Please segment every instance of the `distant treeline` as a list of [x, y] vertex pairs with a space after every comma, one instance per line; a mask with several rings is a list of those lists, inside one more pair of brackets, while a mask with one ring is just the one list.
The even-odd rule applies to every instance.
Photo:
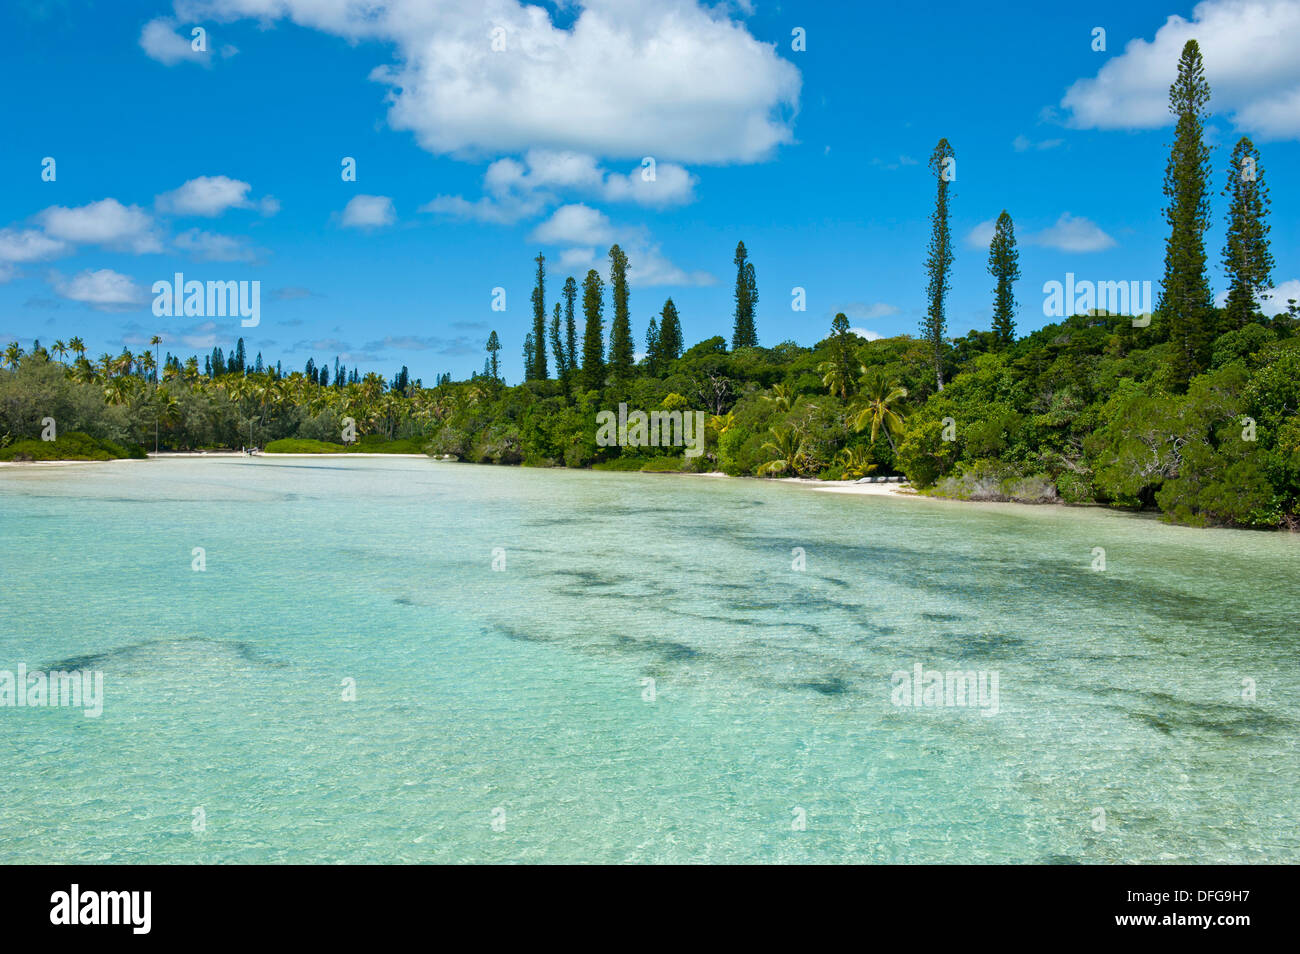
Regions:
[[[1268, 241], [1268, 198], [1260, 155], [1247, 137], [1237, 143], [1227, 165], [1228, 214], [1222, 255], [1230, 285], [1223, 308], [1215, 304], [1206, 269], [1210, 164], [1202, 136], [1209, 94], [1195, 41], [1186, 46], [1170, 96], [1177, 123], [1165, 180], [1169, 232], [1160, 296], [1150, 320], [1102, 313], [1079, 314], [1018, 338], [1015, 329], [1018, 254], [1011, 215], [999, 215], [989, 250], [992, 328], [951, 339], [945, 313], [953, 253], [949, 221], [952, 145], [941, 139], [930, 160], [936, 188], [926, 259], [926, 312], [920, 335], [865, 341], [840, 313], [817, 345], [759, 346], [757, 275], [743, 242], [736, 249], [732, 332], [684, 348], [680, 316], [670, 297], [648, 324], [640, 360], [633, 342], [626, 255], [617, 244], [610, 249], [609, 289], [594, 268], [580, 282], [569, 276], [547, 317], [545, 258], [537, 255], [532, 328], [524, 340], [525, 381], [510, 387], [500, 374], [500, 337], [490, 332], [483, 372], [458, 383], [441, 374], [432, 388], [401, 370], [391, 379], [335, 364], [286, 373], [257, 356], [249, 363], [241, 340], [230, 355], [159, 359], [156, 351], [88, 359], [80, 338], [24, 352], [11, 343], [0, 379], [0, 448], [39, 438], [45, 417], [56, 419], [60, 433], [83, 432], [99, 447], [185, 449], [256, 446], [319, 451], [355, 435], [376, 450], [416, 449], [475, 462], [657, 471], [685, 469], [846, 479], [902, 473], [924, 491], [975, 499], [1084, 502], [1159, 509], [1176, 522], [1296, 528], [1300, 492], [1300, 318], [1294, 301], [1260, 312], [1260, 295], [1271, 286], [1273, 263]], [[596, 414], [622, 404], [645, 411], [704, 410], [708, 416], [704, 454], [687, 459], [678, 447], [600, 447]]]

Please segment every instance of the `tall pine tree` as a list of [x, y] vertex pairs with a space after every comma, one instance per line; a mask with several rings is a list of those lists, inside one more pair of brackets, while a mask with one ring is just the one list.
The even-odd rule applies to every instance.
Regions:
[[1230, 285], [1225, 306], [1225, 322], [1220, 332], [1240, 328], [1251, 321], [1258, 308], [1257, 295], [1271, 287], [1273, 260], [1268, 241], [1269, 226], [1266, 219], [1270, 202], [1257, 149], [1248, 137], [1242, 137], [1237, 143], [1230, 160], [1228, 182], [1223, 194], [1231, 196], [1227, 220], [1228, 226], [1223, 255], [1223, 263]]
[[651, 374], [657, 374], [662, 362], [659, 346], [659, 330], [656, 318], [652, 316], [649, 321], [646, 334], [645, 366]]
[[832, 330], [834, 342], [833, 359], [836, 376], [830, 380], [836, 383], [841, 398], [846, 399], [856, 392], [856, 337], [852, 331], [848, 318], [843, 312], [836, 314], [832, 322]]
[[992, 325], [997, 344], [1001, 349], [1014, 341], [1015, 325], [1014, 318], [1016, 305], [1013, 284], [1020, 276], [1017, 249], [1012, 218], [1004, 209], [997, 219], [989, 252], [988, 271], [995, 279], [994, 302]]
[[663, 362], [671, 362], [681, 357], [683, 350], [683, 338], [678, 313], [672, 298], [667, 298], [660, 315], [659, 332], [659, 352]]
[[733, 349], [744, 347], [756, 347], [758, 343], [755, 322], [755, 308], [757, 296], [756, 282], [752, 264], [748, 262], [747, 248], [741, 240], [736, 247], [733, 263], [737, 268], [736, 284], [734, 293], [735, 305], [732, 344]]
[[950, 287], [950, 275], [954, 256], [950, 228], [949, 191], [951, 182], [955, 177], [955, 159], [953, 150], [946, 138], [941, 138], [932, 153], [928, 166], [936, 179], [937, 188], [935, 207], [931, 215], [932, 233], [926, 258], [927, 286], [927, 312], [922, 324], [923, 338], [931, 345], [937, 388], [941, 392], [944, 386], [943, 363], [945, 354], [946, 316], [946, 297]]
[[631, 331], [627, 274], [628, 258], [619, 245], [615, 244], [609, 250], [611, 285], [613, 304], [613, 317], [611, 327], [609, 365], [610, 372], [615, 379], [623, 380], [631, 375], [634, 361], [634, 344]]
[[498, 382], [501, 380], [500, 375], [498, 353], [501, 348], [499, 338], [496, 331], [492, 330], [486, 345], [486, 349], [488, 353], [487, 365], [487, 372], [494, 382]]
[[1171, 231], [1166, 247], [1164, 280], [1157, 309], [1169, 334], [1171, 346], [1171, 384], [1183, 391], [1191, 378], [1206, 367], [1215, 329], [1213, 297], [1208, 278], [1204, 237], [1209, 217], [1209, 150], [1204, 142], [1203, 133], [1210, 93], [1197, 41], [1189, 39], [1182, 50], [1175, 82], [1170, 86], [1169, 103], [1176, 120], [1175, 136], [1164, 179], [1164, 193], [1169, 201], [1165, 216]]
[[532, 362], [528, 369], [527, 376], [532, 379], [542, 380], [548, 377], [546, 350], [546, 332], [544, 286], [545, 280], [544, 256], [540, 252], [535, 260], [537, 265], [535, 287], [532, 294], [533, 320], [532, 338], [534, 343]]
[[575, 302], [577, 295], [577, 285], [573, 277], [569, 275], [566, 279], [563, 289], [565, 329], [566, 365], [571, 370], [577, 368], [577, 343], [575, 313]]
[[583, 282], [583, 309], [585, 322], [583, 348], [582, 383], [586, 390], [600, 389], [604, 384], [603, 299], [604, 284], [598, 272], [591, 268]]
[[557, 301], [554, 306], [554, 311], [550, 326], [549, 339], [555, 363], [557, 377], [563, 378], [567, 370], [567, 359], [561, 333], [561, 304]]

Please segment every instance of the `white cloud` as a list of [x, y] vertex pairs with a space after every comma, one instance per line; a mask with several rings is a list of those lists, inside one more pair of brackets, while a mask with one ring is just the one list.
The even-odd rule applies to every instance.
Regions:
[[191, 229], [176, 235], [174, 242], [176, 248], [189, 254], [199, 261], [231, 261], [250, 262], [257, 258], [255, 251], [247, 246], [238, 238], [195, 229]]
[[511, 196], [499, 197], [484, 196], [473, 202], [458, 196], [439, 196], [419, 208], [419, 211], [447, 215], [458, 218], [493, 224], [509, 225], [540, 213], [545, 207], [545, 200], [539, 196]]
[[1034, 150], [1041, 151], [1052, 149], [1061, 146], [1065, 140], [1057, 138], [1038, 141], [1034, 141], [1023, 135], [1018, 135], [1012, 143], [1014, 150], [1018, 152], [1022, 152]]
[[648, 178], [650, 168], [639, 165], [627, 174], [604, 171], [592, 156], [568, 151], [529, 150], [522, 161], [507, 157], [493, 162], [484, 175], [485, 195], [472, 202], [460, 196], [438, 196], [419, 210], [493, 224], [511, 224], [538, 214], [558, 201], [558, 192], [575, 192], [617, 202], [632, 202], [646, 206], [661, 207], [691, 202], [696, 178], [683, 167], [673, 163], [654, 163], [652, 180]]
[[530, 237], [532, 241], [548, 244], [587, 245], [604, 245], [614, 240], [614, 231], [608, 218], [601, 212], [583, 204], [570, 204], [558, 208], [549, 219], [537, 226]]
[[[211, 61], [208, 53], [194, 50], [192, 44], [193, 36], [180, 36], [175, 32], [178, 25], [175, 19], [160, 16], [148, 22], [143, 29], [139, 39], [140, 46], [150, 58], [169, 66], [182, 62], [190, 62], [208, 66]], [[192, 28], [186, 27], [186, 33]]]
[[[1256, 296], [1261, 313], [1269, 317], [1287, 311], [1287, 302], [1294, 299], [1300, 304], [1300, 279], [1293, 279], [1281, 283]], [[1229, 291], [1225, 290], [1218, 293], [1216, 297], [1216, 303], [1219, 308], [1225, 306]]]
[[84, 271], [68, 279], [57, 273], [51, 273], [50, 281], [56, 293], [64, 298], [84, 303], [98, 310], [109, 311], [126, 310], [140, 305], [147, 301], [147, 297], [142, 289], [138, 287], [130, 277], [109, 269]]
[[67, 243], [57, 239], [53, 239], [36, 229], [23, 229], [6, 228], [0, 230], [0, 262], [11, 263], [23, 263], [39, 261], [55, 257], [68, 250]]
[[[215, 217], [232, 208], [250, 209], [255, 207], [255, 203], [247, 196], [252, 186], [248, 183], [221, 175], [217, 176], [202, 176], [189, 180], [176, 189], [158, 196], [155, 203], [158, 210], [167, 214]], [[268, 196], [257, 205], [267, 214], [272, 214], [279, 209], [279, 202]]]
[[629, 285], [635, 287], [645, 287], [666, 285], [681, 286], [706, 286], [716, 284], [718, 280], [708, 272], [698, 270], [689, 272], [673, 264], [662, 253], [659, 244], [650, 242], [645, 238], [635, 238], [623, 246], [629, 257], [628, 276]]
[[[392, 128], [412, 131], [420, 145], [432, 153], [471, 157], [513, 154], [533, 147], [598, 156], [717, 163], [758, 161], [792, 139], [791, 124], [801, 88], [798, 69], [719, 8], [709, 9], [692, 0], [633, 5], [615, 0], [584, 0], [568, 29], [557, 28], [543, 7], [509, 0], [469, 4], [454, 0], [395, 0], [360, 3], [316, 0], [176, 0], [182, 20], [255, 18], [263, 22], [281, 18], [352, 40], [381, 40], [397, 46], [393, 64], [376, 68], [371, 77], [392, 87], [388, 119]], [[500, 29], [505, 49], [493, 50], [493, 31]]]
[[[687, 285], [713, 285], [717, 278], [704, 271], [689, 272], [671, 263], [664, 255], [658, 243], [653, 242], [644, 227], [615, 227], [602, 212], [582, 204], [564, 205], [533, 231], [529, 240], [546, 244], [575, 246], [560, 253], [560, 264], [565, 268], [591, 267], [596, 259], [596, 247], [618, 243], [628, 257], [628, 281], [630, 286]], [[608, 262], [603, 258], [598, 270], [608, 280]]]
[[1279, 284], [1268, 291], [1267, 297], [1263, 303], [1263, 312], [1269, 315], [1286, 312], [1288, 301], [1294, 300], [1300, 303], [1300, 279], [1292, 279]]
[[868, 341], [873, 341], [882, 339], [882, 335], [876, 332], [864, 328], [856, 327], [850, 327], [850, 332]]
[[1094, 223], [1083, 217], [1076, 217], [1067, 212], [1062, 214], [1054, 225], [1039, 232], [1028, 235], [1024, 240], [1027, 244], [1043, 246], [1067, 252], [1090, 252], [1099, 251], [1112, 247], [1116, 244], [1115, 240]]
[[561, 254], [559, 261], [561, 267], [567, 269], [590, 268], [595, 260], [595, 249], [591, 247], [585, 248], [572, 248], [564, 250]]
[[860, 320], [872, 320], [891, 316], [899, 312], [899, 308], [891, 304], [880, 302], [875, 303], [851, 302], [831, 310], [831, 314], [843, 313], [847, 317]]
[[341, 222], [344, 227], [372, 228], [390, 225], [396, 221], [395, 209], [391, 198], [384, 196], [367, 195], [361, 194], [350, 200], [343, 211]]
[[1122, 54], [1109, 59], [1094, 77], [1077, 80], [1066, 92], [1060, 105], [1070, 112], [1070, 126], [1105, 129], [1156, 128], [1173, 124], [1168, 108], [1168, 89], [1175, 78], [1178, 60], [1186, 40], [1198, 40], [1212, 94], [1211, 109], [1229, 115], [1236, 127], [1266, 139], [1300, 138], [1300, 58], [1295, 55], [1294, 37], [1300, 33], [1300, 0], [1206, 0], [1193, 8], [1191, 20], [1171, 15], [1150, 41], [1140, 38], [1129, 41]]
[[968, 232], [964, 240], [966, 246], [973, 249], [988, 249], [995, 232], [996, 223], [995, 219], [988, 219], [979, 223]]
[[96, 244], [141, 253], [161, 251], [162, 245], [157, 236], [153, 219], [139, 206], [124, 206], [115, 199], [108, 198], [73, 208], [53, 206], [38, 214], [37, 218], [47, 234], [53, 238], [79, 244]]

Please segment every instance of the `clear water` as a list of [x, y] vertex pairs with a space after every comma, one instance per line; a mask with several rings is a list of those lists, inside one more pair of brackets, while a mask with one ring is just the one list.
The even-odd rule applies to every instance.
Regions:
[[[97, 720], [74, 709], [0, 708], [0, 862], [1299, 862], [1300, 540], [1284, 534], [1185, 529], [1113, 512], [850, 497], [777, 482], [479, 467], [409, 459], [260, 459], [157, 460], [0, 471], [0, 669], [82, 666], [105, 672], [105, 710]], [[892, 672], [922, 667], [998, 672], [1000, 708], [894, 706]], [[192, 548], [205, 548], [206, 571], [192, 570]], [[792, 548], [804, 548], [806, 570], [792, 570]], [[1094, 570], [1093, 547], [1105, 548], [1106, 570]], [[494, 548], [505, 550], [505, 570], [493, 570]]]

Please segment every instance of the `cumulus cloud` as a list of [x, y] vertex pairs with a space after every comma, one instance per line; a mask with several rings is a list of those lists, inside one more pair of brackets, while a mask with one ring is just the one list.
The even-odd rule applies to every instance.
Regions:
[[569, 27], [556, 27], [545, 8], [512, 0], [486, 0], [481, 5], [445, 0], [344, 3], [324, 0], [177, 0], [181, 19], [282, 19], [352, 40], [380, 40], [396, 45], [393, 63], [376, 68], [371, 77], [391, 87], [388, 121], [394, 129], [409, 130], [426, 151], [463, 157], [501, 156], [537, 148], [640, 160], [645, 155], [674, 161], [715, 163], [758, 161], [792, 138], [791, 125], [801, 89], [798, 69], [720, 9], [689, 0], [634, 5], [615, 0], [584, 0]]
[[149, 57], [168, 66], [183, 62], [190, 62], [206, 66], [211, 64], [208, 53], [193, 50], [193, 37], [180, 36], [176, 31], [178, 24], [174, 19], [167, 17], [159, 17], [148, 22], [143, 29], [139, 39], [140, 46]]
[[991, 218], [980, 222], [969, 231], [965, 237], [964, 242], [968, 248], [987, 250], [995, 233], [996, 220]]
[[215, 217], [232, 208], [248, 209], [258, 207], [265, 214], [273, 214], [279, 210], [279, 203], [272, 197], [267, 197], [255, 204], [249, 196], [251, 184], [220, 175], [195, 177], [176, 189], [158, 196], [156, 200], [156, 207], [161, 212], [175, 215]]
[[1300, 31], [1300, 0], [1205, 0], [1194, 7], [1190, 20], [1173, 14], [1156, 32], [1152, 40], [1132, 39], [1121, 54], [1108, 60], [1094, 77], [1077, 80], [1066, 92], [1061, 102], [1073, 127], [1109, 129], [1147, 129], [1173, 125], [1168, 108], [1168, 90], [1175, 77], [1178, 60], [1186, 40], [1198, 40], [1213, 95], [1211, 109], [1228, 115], [1238, 129], [1249, 131], [1263, 139], [1300, 139], [1300, 59], [1295, 55], [1294, 38]]
[[437, 196], [420, 210], [488, 223], [510, 224], [538, 214], [559, 201], [562, 193], [578, 193], [616, 202], [631, 202], [650, 207], [663, 207], [687, 203], [693, 199], [696, 178], [680, 165], [668, 162], [639, 165], [627, 174], [605, 171], [593, 156], [569, 151], [529, 150], [521, 161], [508, 157], [497, 160], [488, 167], [484, 177], [485, 195], [472, 202], [460, 196]]
[[842, 312], [847, 317], [860, 320], [872, 320], [891, 316], [899, 312], [899, 308], [891, 304], [880, 302], [870, 304], [854, 301], [832, 309], [831, 316]]
[[147, 212], [135, 205], [126, 206], [111, 197], [82, 206], [71, 208], [59, 206], [48, 207], [36, 217], [47, 235], [55, 239], [78, 244], [96, 244], [137, 253], [157, 252], [162, 250], [162, 244], [157, 235], [154, 221]]
[[675, 265], [665, 257], [659, 244], [653, 241], [644, 227], [617, 227], [601, 212], [583, 204], [571, 204], [562, 207], [533, 231], [529, 239], [538, 243], [571, 246], [560, 253], [561, 267], [577, 269], [596, 267], [608, 279], [608, 261], [602, 256], [598, 267], [596, 247], [619, 243], [628, 257], [628, 281], [630, 285], [644, 287], [662, 285], [713, 285], [717, 278], [705, 271], [687, 271]]
[[392, 199], [388, 197], [362, 194], [356, 196], [348, 202], [342, 213], [341, 222], [344, 227], [363, 228], [376, 228], [393, 224], [397, 220]]
[[[1294, 300], [1300, 303], [1300, 279], [1293, 279], [1281, 283], [1257, 295], [1256, 300], [1261, 313], [1268, 316], [1286, 312], [1288, 301]], [[1229, 291], [1223, 290], [1216, 297], [1216, 304], [1220, 307], [1225, 306]]]
[[850, 332], [868, 341], [880, 340], [883, 336], [878, 333], [865, 328], [855, 327], [850, 327]]
[[25, 263], [45, 260], [58, 256], [68, 250], [67, 242], [52, 238], [37, 229], [24, 229], [6, 228], [0, 230], [0, 263]]
[[107, 311], [122, 311], [136, 307], [148, 300], [146, 294], [130, 277], [109, 269], [85, 270], [69, 279], [57, 273], [51, 273], [50, 282], [56, 293], [64, 298], [84, 303], [98, 310]]
[[201, 261], [229, 261], [250, 262], [257, 259], [257, 253], [238, 238], [213, 233], [196, 229], [191, 229], [177, 235], [173, 241], [176, 248]]
[[[1024, 241], [1029, 244], [1047, 247], [1066, 252], [1096, 252], [1115, 246], [1115, 240], [1094, 223], [1083, 217], [1076, 217], [1067, 212], [1062, 214], [1053, 226], [1025, 237]], [[989, 241], [985, 241], [983, 246], [987, 247]], [[990, 241], [992, 236], [991, 230], [989, 235]]]
[[586, 245], [590, 246], [607, 244], [614, 240], [614, 230], [608, 218], [598, 210], [580, 203], [562, 206], [534, 230], [531, 236], [532, 241], [551, 244]]

